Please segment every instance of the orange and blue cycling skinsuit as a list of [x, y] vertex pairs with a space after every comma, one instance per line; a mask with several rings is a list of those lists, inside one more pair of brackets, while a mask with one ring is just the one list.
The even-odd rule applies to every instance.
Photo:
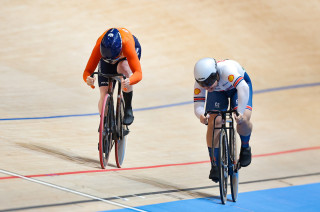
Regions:
[[[99, 64], [98, 70], [103, 73], [108, 74], [117, 74], [117, 66], [120, 61], [127, 60], [130, 68], [133, 74], [129, 77], [130, 85], [137, 84], [142, 78], [142, 73], [140, 61], [141, 55], [141, 48], [140, 44], [135, 36], [130, 33], [127, 29], [123, 28], [117, 28], [120, 33], [122, 41], [122, 50], [120, 58], [115, 64], [105, 62], [102, 58], [100, 51], [100, 44], [104, 36], [109, 29], [104, 32], [98, 39], [94, 47], [86, 67], [83, 73], [83, 80], [86, 82], [87, 77], [91, 75]], [[98, 77], [99, 86], [103, 86], [107, 83], [103, 77]]]

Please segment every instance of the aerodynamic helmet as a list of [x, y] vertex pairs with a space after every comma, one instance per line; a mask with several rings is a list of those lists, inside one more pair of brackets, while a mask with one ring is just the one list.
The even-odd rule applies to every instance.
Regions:
[[102, 56], [102, 59], [109, 63], [114, 61], [117, 60], [122, 50], [122, 41], [121, 36], [119, 30], [115, 28], [112, 28], [107, 31], [102, 39], [100, 46], [100, 52]]
[[209, 87], [213, 85], [216, 82], [218, 74], [217, 67], [217, 63], [215, 59], [213, 58], [202, 58], [195, 64], [194, 71], [194, 75], [195, 79], [200, 86], [205, 87]]

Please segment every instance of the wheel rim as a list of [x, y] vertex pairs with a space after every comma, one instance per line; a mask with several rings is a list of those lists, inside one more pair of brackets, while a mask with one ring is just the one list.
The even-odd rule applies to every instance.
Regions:
[[103, 108], [101, 114], [100, 122], [99, 143], [99, 152], [100, 164], [102, 169], [105, 169], [108, 163], [108, 160], [109, 156], [112, 146], [112, 133], [110, 129], [111, 122], [110, 118], [112, 117], [108, 114], [111, 112], [111, 99], [109, 95], [106, 95], [106, 96], [103, 103]]
[[238, 189], [239, 177], [238, 173], [234, 172], [231, 176], [230, 174], [230, 180], [231, 190], [232, 198], [233, 202], [236, 202], [237, 201], [238, 193]]
[[228, 177], [228, 167], [227, 150], [226, 146], [227, 142], [226, 134], [224, 130], [222, 130], [220, 135], [219, 150], [219, 155], [220, 159], [219, 164], [219, 181], [220, 193], [220, 197], [223, 205], [224, 204], [225, 204], [227, 199], [227, 195]]
[[115, 153], [116, 163], [118, 168], [121, 168], [122, 164], [124, 160], [126, 145], [126, 137], [128, 136], [124, 136], [123, 130], [127, 129], [127, 126], [123, 125], [124, 107], [124, 102], [122, 98], [117, 100], [117, 113], [116, 111], [117, 116], [117, 129], [119, 133], [119, 137], [120, 139], [116, 141], [116, 149]]
[[232, 168], [230, 170], [230, 178], [231, 194], [233, 202], [236, 202], [237, 200], [238, 194], [238, 190], [239, 176], [237, 168], [237, 149], [236, 140], [234, 132], [234, 130], [230, 130], [230, 152], [229, 150], [230, 155]]

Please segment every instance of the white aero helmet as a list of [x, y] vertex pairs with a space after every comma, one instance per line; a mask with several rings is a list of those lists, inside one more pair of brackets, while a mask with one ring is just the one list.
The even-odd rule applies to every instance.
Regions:
[[194, 71], [194, 75], [195, 79], [200, 86], [205, 87], [209, 87], [213, 85], [217, 79], [218, 72], [217, 69], [217, 64], [214, 58], [202, 58], [195, 64]]

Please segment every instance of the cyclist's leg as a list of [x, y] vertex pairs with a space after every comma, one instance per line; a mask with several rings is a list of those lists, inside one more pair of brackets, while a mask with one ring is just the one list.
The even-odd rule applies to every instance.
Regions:
[[[133, 90], [133, 86], [131, 85], [127, 88], [123, 88], [123, 95], [125, 103], [124, 120], [124, 124], [128, 125], [132, 124], [132, 123], [134, 119], [132, 108], [132, 102]], [[128, 78], [132, 75], [132, 71], [129, 66], [128, 62], [126, 59], [122, 59], [122, 60], [118, 62], [117, 71], [119, 73], [123, 74]], [[135, 45], [136, 53], [140, 61], [141, 55], [141, 46], [139, 42], [135, 36], [133, 36], [135, 43]]]
[[[240, 124], [237, 125], [237, 131], [241, 137], [242, 136], [244, 138], [249, 136], [250, 139], [250, 137], [252, 130], [252, 123], [250, 119], [251, 119], [251, 115], [252, 113], [251, 109], [249, 109], [247, 108], [244, 113], [243, 116], [244, 121]], [[242, 142], [242, 146], [247, 147], [248, 145], [249, 139], [245, 139], [247, 141]]]
[[[206, 136], [208, 149], [209, 151], [210, 157], [214, 157], [214, 160], [217, 164], [218, 153], [219, 155], [219, 143], [218, 141], [220, 133], [220, 130], [215, 130], [214, 135], [215, 136], [214, 141], [214, 146], [212, 147], [212, 141], [214, 120], [216, 116], [216, 115], [212, 114], [209, 118], [208, 123], [207, 132]], [[207, 96], [206, 109], [207, 111], [212, 110], [226, 110], [228, 107], [229, 101], [228, 103], [228, 98], [225, 92], [221, 91], [223, 92], [209, 92]], [[221, 117], [217, 117], [216, 120], [215, 125], [216, 123], [215, 127], [221, 127]], [[211, 155], [211, 148], [215, 148], [214, 149], [214, 155]]]
[[[249, 77], [246, 73], [245, 75], [245, 79], [249, 87], [249, 99], [244, 113], [243, 116], [244, 121], [240, 124], [237, 125], [237, 131], [239, 135], [241, 140], [241, 144], [240, 159], [241, 166], [248, 166], [251, 162], [251, 149], [249, 143], [251, 135], [252, 129], [251, 115], [252, 115], [252, 85]], [[237, 94], [236, 94], [232, 97], [231, 104], [234, 108], [237, 108]]]
[[[250, 79], [248, 79], [248, 75], [246, 73], [245, 78], [245, 79], [249, 87], [249, 99], [244, 113], [243, 116], [244, 121], [240, 124], [237, 125], [237, 131], [239, 134], [241, 138], [241, 144], [243, 148], [249, 147], [249, 141], [252, 130], [252, 123], [250, 119], [251, 119], [252, 111], [252, 85]], [[231, 105], [235, 110], [237, 107], [237, 101], [238, 97], [236, 92], [232, 97], [231, 95]], [[246, 78], [247, 76], [247, 80]]]
[[[120, 74], [122, 74], [126, 76], [126, 78], [128, 78], [133, 74], [131, 69], [130, 68], [130, 67], [127, 60], [125, 59], [124, 59], [120, 61], [119, 62], [117, 66], [117, 72]], [[133, 90], [133, 86], [131, 85], [130, 84], [128, 88], [122, 88], [122, 91], [128, 93], [132, 91]]]
[[[133, 87], [134, 86], [130, 85], [126, 88], [122, 88], [123, 95], [125, 104], [124, 115], [124, 119], [123, 121], [125, 125], [131, 125], [134, 119], [132, 108], [132, 101], [133, 91]], [[127, 60], [123, 60], [119, 62], [117, 69], [118, 73], [124, 74], [128, 79], [132, 74], [132, 72], [130, 68]]]
[[99, 86], [100, 94], [100, 98], [98, 104], [99, 113], [100, 115], [102, 110], [103, 104], [103, 103], [105, 96], [107, 92], [108, 86], [101, 86], [100, 88]]

